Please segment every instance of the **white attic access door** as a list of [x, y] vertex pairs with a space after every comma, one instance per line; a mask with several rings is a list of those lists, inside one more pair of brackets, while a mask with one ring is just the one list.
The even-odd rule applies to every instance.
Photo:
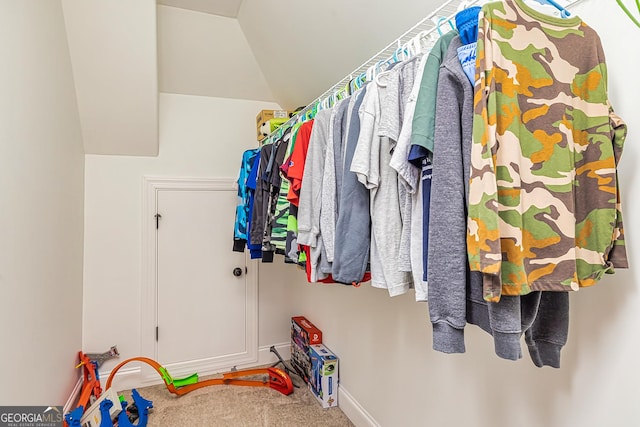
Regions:
[[[177, 378], [195, 373], [204, 374], [228, 370], [234, 366], [257, 362], [258, 348], [258, 334], [257, 275], [250, 271], [245, 274], [247, 261], [244, 253], [231, 252], [235, 209], [237, 202], [236, 183], [230, 179], [193, 179], [144, 177], [144, 187], [143, 230], [145, 273], [142, 292], [142, 353], [153, 358], [166, 367], [172, 376]], [[242, 272], [240, 278], [233, 275], [234, 268], [240, 268]], [[158, 380], [154, 372], [142, 381]]]

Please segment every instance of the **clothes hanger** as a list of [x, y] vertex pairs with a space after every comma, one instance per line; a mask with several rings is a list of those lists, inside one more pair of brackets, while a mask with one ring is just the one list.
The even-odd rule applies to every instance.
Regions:
[[398, 49], [397, 49], [392, 56], [392, 57], [383, 63], [383, 66], [386, 66], [385, 70], [378, 72], [375, 77], [375, 81], [378, 86], [383, 88], [387, 86], [386, 83], [382, 83], [380, 79], [381, 77], [390, 73], [392, 71], [388, 68], [393, 64], [399, 62], [398, 57]]
[[356, 77], [355, 85], [356, 85], [357, 90], [361, 89], [364, 84], [367, 80], [366, 79], [366, 73], [362, 72], [364, 73], [362, 73]]
[[358, 77], [355, 78], [350, 80], [349, 83], [349, 89], [348, 93], [351, 94], [356, 93], [354, 92], [358, 89], [357, 84]]
[[550, 5], [554, 7], [560, 11], [560, 15], [562, 18], [566, 18], [570, 16], [571, 15], [569, 11], [554, 0], [532, 0], [541, 4], [546, 5]]
[[381, 68], [389, 61], [379, 60], [376, 64], [372, 65], [367, 69], [365, 75], [366, 73], [365, 81], [369, 81], [371, 82], [375, 81], [377, 85], [379, 83], [378, 82], [377, 78], [380, 73], [384, 72]]
[[451, 30], [455, 30], [455, 26], [454, 25], [449, 18], [445, 17], [440, 17], [437, 19], [436, 26], [437, 30], [440, 36], [441, 36], [445, 35], [441, 28], [442, 23], [445, 22], [449, 24], [451, 28]]
[[[414, 52], [416, 55], [423, 52], [428, 50], [430, 46], [429, 44], [431, 37], [433, 34], [432, 32], [427, 30], [423, 30], [414, 37], [410, 42]], [[427, 45], [423, 47], [423, 40], [427, 40]]]
[[330, 94], [329, 96], [320, 101], [320, 105], [319, 110], [329, 109], [329, 100], [331, 96]]
[[359, 90], [362, 87], [366, 81], [366, 73], [362, 73], [357, 77], [356, 82], [356, 84]]
[[308, 121], [314, 118], [316, 105], [312, 105], [309, 109], [305, 114], [306, 120], [304, 121]]
[[374, 64], [367, 68], [366, 73], [366, 81], [372, 81], [375, 75], [375, 67], [376, 65]]
[[394, 51], [393, 58], [394, 59], [393, 63], [395, 63], [403, 61], [407, 59], [410, 57], [408, 52], [406, 48], [400, 44], [400, 40], [398, 40], [398, 48]]
[[406, 59], [412, 58], [414, 56], [418, 53], [415, 48], [413, 44], [413, 39], [408, 40], [403, 46], [403, 50], [406, 51], [407, 58]]

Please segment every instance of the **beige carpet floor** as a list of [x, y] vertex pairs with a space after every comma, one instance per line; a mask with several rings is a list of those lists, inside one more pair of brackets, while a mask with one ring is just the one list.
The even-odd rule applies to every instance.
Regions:
[[[354, 426], [339, 408], [323, 409], [320, 404], [305, 386], [295, 389], [293, 394], [286, 396], [273, 389], [267, 388], [221, 385], [202, 388], [183, 396], [176, 396], [168, 392], [164, 385], [157, 385], [137, 389], [143, 398], [153, 401], [154, 408], [150, 411], [148, 427], [207, 427], [212, 426], [219, 427], [291, 427], [306, 426], [331, 427]], [[128, 402], [132, 402], [131, 395], [129, 391], [124, 393]]]

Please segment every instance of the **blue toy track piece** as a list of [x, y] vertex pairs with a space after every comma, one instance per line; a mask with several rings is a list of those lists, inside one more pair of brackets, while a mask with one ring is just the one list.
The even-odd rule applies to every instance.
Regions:
[[69, 413], [65, 415], [65, 420], [67, 423], [69, 427], [81, 427], [81, 425], [80, 421], [82, 416], [84, 412], [84, 407], [82, 406], [78, 406], [78, 407]]
[[112, 401], [108, 399], [104, 399], [100, 404], [99, 411], [100, 409], [101, 418], [100, 427], [113, 427], [113, 423], [111, 417], [110, 410], [114, 405]]
[[136, 389], [133, 389], [132, 392], [133, 399], [135, 404], [138, 409], [139, 417], [137, 424], [132, 424], [129, 419], [126, 413], [127, 403], [126, 401], [122, 401], [122, 406], [123, 410], [118, 417], [118, 427], [146, 427], [148, 420], [148, 415], [149, 409], [153, 408], [152, 401], [144, 399], [137, 391]]

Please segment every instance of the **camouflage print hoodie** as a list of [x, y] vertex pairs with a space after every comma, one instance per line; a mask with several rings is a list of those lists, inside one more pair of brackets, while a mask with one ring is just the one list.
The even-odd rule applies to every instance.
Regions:
[[523, 295], [533, 291], [568, 291], [595, 284], [605, 273], [613, 273], [614, 267], [627, 268], [617, 172], [626, 132], [626, 125], [614, 113], [607, 96], [607, 71], [601, 43], [597, 33], [577, 16], [564, 19], [545, 15], [524, 4], [523, 0], [507, 0], [485, 4], [480, 15], [474, 105], [474, 120], [467, 237], [471, 270], [485, 272], [484, 299], [497, 302], [501, 295]]

